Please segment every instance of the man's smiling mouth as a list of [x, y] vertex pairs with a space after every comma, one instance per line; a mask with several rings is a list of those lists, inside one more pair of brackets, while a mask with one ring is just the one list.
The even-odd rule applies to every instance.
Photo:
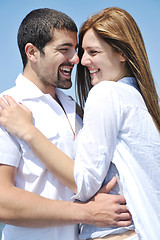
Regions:
[[72, 67], [62, 66], [64, 67], [60, 67], [59, 70], [63, 76], [64, 75], [66, 77], [71, 77], [71, 74], [73, 67]]

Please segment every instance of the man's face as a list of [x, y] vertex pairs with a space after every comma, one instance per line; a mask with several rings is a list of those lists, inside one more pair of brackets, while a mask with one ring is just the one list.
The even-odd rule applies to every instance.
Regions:
[[52, 41], [47, 44], [46, 45], [43, 49], [44, 53], [44, 56], [43, 54], [39, 52], [37, 64], [37, 70], [39, 79], [41, 83], [45, 87], [58, 87], [64, 89], [68, 89], [72, 86], [71, 77], [71, 73], [74, 66], [74, 64], [78, 64], [79, 60], [79, 59], [76, 52], [77, 44], [77, 33], [65, 30], [54, 30], [54, 36]]

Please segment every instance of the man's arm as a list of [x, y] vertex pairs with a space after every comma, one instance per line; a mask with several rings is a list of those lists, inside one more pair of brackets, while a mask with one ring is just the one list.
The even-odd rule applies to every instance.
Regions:
[[0, 222], [25, 227], [42, 227], [62, 225], [67, 225], [80, 223], [80, 222], [88, 224], [96, 225], [101, 227], [110, 226], [128, 226], [131, 222], [131, 218], [126, 207], [123, 203], [125, 202], [124, 197], [120, 196], [114, 196], [104, 193], [99, 193], [90, 201], [86, 203], [59, 201], [47, 199], [38, 195], [18, 188], [14, 186], [14, 182], [16, 174], [16, 168], [11, 166], [4, 165], [0, 165]]

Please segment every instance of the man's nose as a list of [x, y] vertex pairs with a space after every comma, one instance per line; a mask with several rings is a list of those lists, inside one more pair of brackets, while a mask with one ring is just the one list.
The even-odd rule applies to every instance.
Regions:
[[78, 64], [79, 62], [79, 58], [76, 51], [75, 52], [70, 60], [71, 63], [74, 64]]

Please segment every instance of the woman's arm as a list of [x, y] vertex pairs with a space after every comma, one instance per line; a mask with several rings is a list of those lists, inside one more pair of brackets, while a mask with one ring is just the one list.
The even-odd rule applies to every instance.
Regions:
[[37, 157], [41, 160], [48, 170], [64, 184], [74, 192], [78, 191], [77, 190], [76, 185], [74, 179], [73, 171], [74, 167], [74, 161], [64, 153], [60, 150], [45, 137], [33, 124], [31, 111], [28, 108], [21, 104], [17, 104], [10, 96], [4, 96], [5, 101], [0, 97], [0, 124], [9, 131], [9, 132], [25, 141], [31, 148]]
[[114, 83], [110, 81], [105, 81], [98, 84], [92, 88], [89, 94], [85, 105], [83, 123], [83, 127], [79, 136], [74, 169], [74, 175], [77, 186], [77, 190], [78, 194], [74, 198], [84, 201], [91, 198], [100, 188], [107, 174], [111, 164], [116, 144], [119, 131], [119, 125], [120, 121], [118, 117], [119, 115], [119, 100], [113, 88]]
[[74, 192], [76, 192], [77, 191], [73, 173], [74, 165], [74, 161], [59, 149], [46, 138], [33, 124], [32, 126], [28, 132], [22, 140], [26, 141], [36, 155], [43, 163], [46, 167], [55, 177], [59, 179], [59, 181], [69, 188]]

